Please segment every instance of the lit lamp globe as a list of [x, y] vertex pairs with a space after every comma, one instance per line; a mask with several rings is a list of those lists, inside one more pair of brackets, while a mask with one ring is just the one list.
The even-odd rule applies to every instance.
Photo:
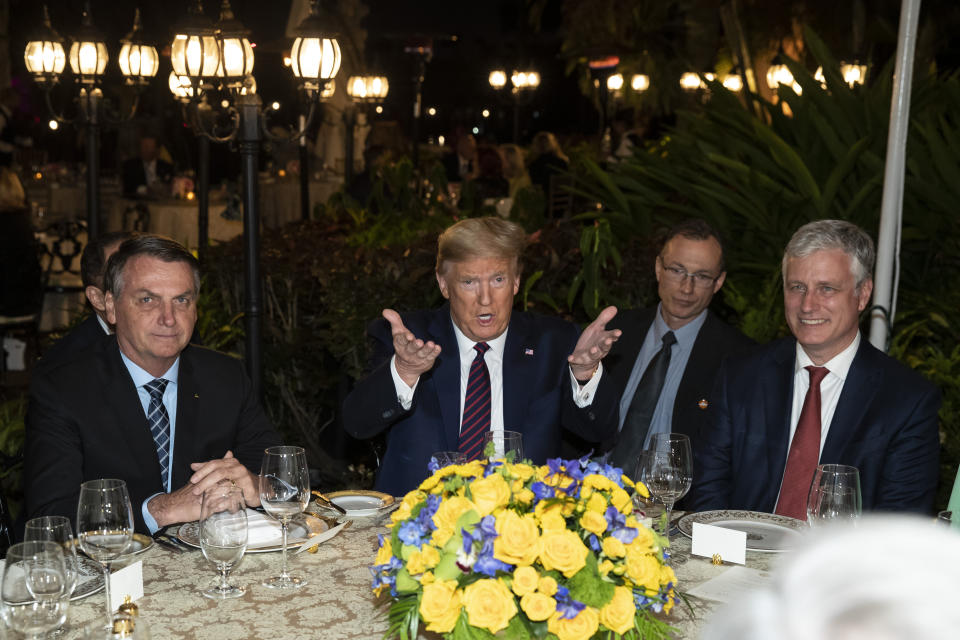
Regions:
[[175, 29], [175, 35], [171, 45], [170, 59], [173, 70], [177, 75], [189, 77], [193, 85], [200, 86], [202, 82], [215, 79], [221, 62], [216, 30], [211, 21], [204, 15], [201, 3], [197, 0], [190, 8], [186, 17]]
[[191, 80], [188, 76], [178, 76], [175, 72], [171, 71], [168, 78], [168, 86], [171, 92], [176, 99], [182, 102], [189, 102], [192, 98], [197, 97], [201, 94], [201, 89], [194, 90]]
[[841, 63], [840, 68], [841, 74], [845, 82], [852, 88], [855, 86], [864, 84], [867, 70], [867, 66], [853, 61], [853, 63]]
[[324, 86], [320, 92], [320, 100], [328, 100], [332, 98], [335, 93], [336, 89], [336, 83], [334, 79], [330, 79]]
[[317, 0], [311, 0], [311, 11], [298, 26], [295, 32], [297, 36], [291, 48], [291, 70], [301, 86], [309, 95], [322, 94], [328, 82], [334, 79], [341, 67], [341, 50], [335, 34], [327, 32], [320, 15]]
[[145, 85], [157, 74], [159, 67], [159, 58], [156, 48], [143, 42], [140, 38], [140, 9], [136, 8], [133, 27], [130, 33], [121, 41], [122, 45], [118, 60], [119, 65], [128, 85]]
[[104, 39], [98, 30], [94, 27], [88, 6], [83, 11], [80, 29], [74, 34], [73, 39], [69, 52], [69, 63], [72, 71], [83, 85], [96, 85], [104, 74], [109, 57]]
[[347, 89], [348, 95], [356, 102], [368, 102], [373, 103], [383, 101], [388, 93], [389, 85], [387, 78], [383, 76], [353, 76], [348, 80]]
[[624, 83], [624, 79], [622, 74], [616, 73], [608, 76], [607, 81], [607, 89], [614, 92], [618, 92], [622, 90]]
[[695, 72], [689, 71], [682, 74], [679, 83], [682, 89], [686, 91], [695, 91], [701, 87], [701, 77]]
[[776, 91], [779, 85], [791, 87], [798, 95], [802, 94], [802, 88], [795, 80], [792, 74], [787, 66], [779, 61], [779, 54], [769, 68], [766, 75], [767, 82], [770, 89]]
[[501, 69], [497, 69], [490, 72], [488, 79], [489, 84], [496, 90], [500, 90], [506, 85], [507, 79], [505, 71]]
[[238, 91], [243, 87], [245, 79], [252, 73], [254, 62], [254, 53], [248, 37], [249, 31], [235, 18], [228, 0], [223, 0], [221, 8], [220, 19], [215, 26], [217, 33], [217, 42], [220, 58], [216, 73], [227, 89]]
[[729, 74], [723, 78], [722, 85], [728, 90], [732, 92], [738, 92], [742, 90], [743, 86], [743, 82], [741, 76], [736, 74]]
[[534, 89], [538, 87], [540, 83], [540, 77], [538, 72], [534, 71], [514, 71], [511, 76], [511, 83], [514, 88], [518, 90], [530, 89]]
[[631, 88], [636, 92], [642, 92], [650, 88], [650, 79], [648, 75], [644, 74], [634, 74], [631, 79]]
[[24, 54], [25, 66], [38, 84], [51, 86], [57, 82], [66, 65], [66, 57], [63, 45], [63, 40], [52, 27], [47, 6], [43, 5], [43, 25], [36, 31], [27, 43]]

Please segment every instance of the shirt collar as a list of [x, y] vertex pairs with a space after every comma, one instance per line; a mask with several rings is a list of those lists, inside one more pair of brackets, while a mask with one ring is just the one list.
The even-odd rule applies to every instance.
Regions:
[[[478, 343], [470, 339], [463, 334], [451, 317], [452, 322], [459, 349], [462, 358], [474, 358], [476, 354], [473, 346]], [[496, 338], [485, 341], [497, 358], [502, 359], [505, 346], [506, 337], [509, 327]]]
[[691, 349], [696, 338], [707, 317], [708, 310], [706, 308], [692, 320], [678, 329], [671, 329], [663, 319], [662, 312], [662, 302], [657, 306], [653, 327], [657, 346], [662, 342], [663, 337], [667, 332], [672, 331], [677, 341], [676, 348], [681, 349]]
[[95, 312], [94, 311], [94, 315], [106, 335], [112, 335], [113, 333], [110, 327], [100, 316], [100, 315]]
[[[120, 354], [124, 364], [131, 376], [136, 387], [139, 388], [156, 378], [133, 362], [120, 349]], [[178, 380], [179, 362], [179, 355], [173, 364], [160, 378], [166, 379], [170, 383], [176, 384]]]
[[[847, 376], [859, 346], [861, 338], [860, 332], [858, 331], [853, 341], [842, 351], [827, 362], [821, 365], [829, 370], [833, 374], [844, 380]], [[795, 374], [798, 373], [807, 366], [816, 366], [802, 347], [798, 341], [796, 347], [795, 370]]]

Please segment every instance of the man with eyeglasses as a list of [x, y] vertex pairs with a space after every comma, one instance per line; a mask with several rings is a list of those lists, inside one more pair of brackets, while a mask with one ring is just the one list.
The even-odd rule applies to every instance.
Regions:
[[607, 329], [622, 329], [622, 335], [603, 360], [603, 374], [592, 403], [584, 408], [567, 407], [568, 411], [575, 411], [579, 419], [600, 429], [617, 427], [617, 437], [603, 445], [603, 451], [609, 450], [611, 461], [629, 475], [633, 474], [640, 454], [655, 433], [680, 432], [697, 439], [710, 403], [714, 376], [724, 356], [747, 348], [753, 342], [707, 309], [714, 295], [723, 285], [725, 275], [722, 245], [718, 233], [703, 220], [691, 219], [682, 222], [669, 230], [655, 264], [660, 304], [654, 308], [621, 312], [607, 325]]

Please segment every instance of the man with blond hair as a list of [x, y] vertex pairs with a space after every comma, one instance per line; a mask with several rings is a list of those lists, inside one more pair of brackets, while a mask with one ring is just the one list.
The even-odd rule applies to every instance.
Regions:
[[[603, 328], [617, 311], [609, 307], [578, 337], [578, 328], [560, 319], [513, 311], [513, 300], [520, 286], [520, 258], [527, 240], [520, 225], [496, 217], [464, 219], [449, 228], [439, 237], [436, 276], [440, 291], [449, 302], [439, 309], [401, 314], [389, 309], [367, 329], [374, 345], [366, 376], [359, 381], [344, 403], [344, 427], [353, 437], [368, 438], [387, 431], [387, 446], [377, 477], [376, 488], [399, 496], [417, 486], [427, 474], [427, 466], [433, 452], [460, 451], [468, 460], [481, 456], [484, 434], [506, 430], [522, 432], [524, 456], [539, 464], [560, 451], [561, 409], [565, 396], [574, 395], [577, 404], [589, 403], [601, 376], [600, 361], [620, 334]], [[573, 425], [581, 438], [598, 443], [611, 434], [591, 432]]]

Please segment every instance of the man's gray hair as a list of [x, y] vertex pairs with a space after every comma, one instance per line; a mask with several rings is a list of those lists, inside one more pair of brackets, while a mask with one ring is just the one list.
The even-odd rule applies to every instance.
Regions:
[[122, 242], [116, 253], [111, 256], [107, 263], [104, 279], [105, 291], [109, 291], [115, 298], [120, 296], [123, 286], [123, 273], [126, 265], [131, 259], [141, 256], [149, 256], [169, 263], [176, 262], [186, 263], [191, 269], [194, 282], [194, 293], [198, 293], [200, 288], [200, 266], [196, 258], [184, 247], [172, 239], [162, 236], [150, 234], [136, 236]]
[[874, 243], [870, 236], [858, 226], [847, 221], [830, 219], [811, 222], [799, 228], [792, 237], [786, 247], [782, 262], [782, 273], [785, 281], [786, 277], [787, 262], [791, 258], [801, 258], [806, 257], [817, 251], [839, 249], [851, 257], [851, 270], [856, 282], [856, 287], [860, 287], [866, 280], [871, 279], [875, 260]]

